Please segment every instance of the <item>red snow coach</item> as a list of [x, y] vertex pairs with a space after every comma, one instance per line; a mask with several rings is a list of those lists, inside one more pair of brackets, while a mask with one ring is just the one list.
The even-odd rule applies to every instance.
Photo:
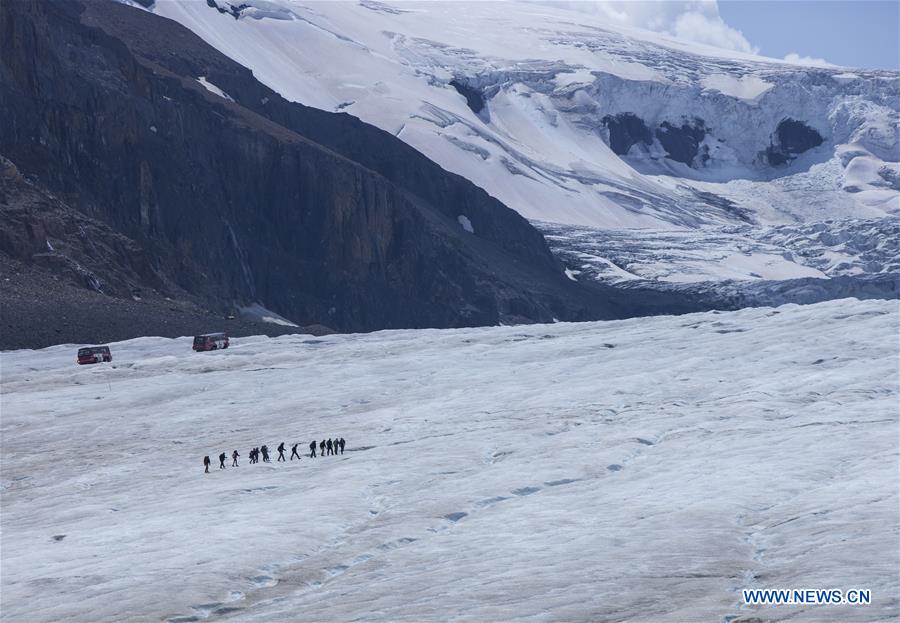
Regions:
[[193, 350], [200, 352], [203, 351], [208, 351], [228, 348], [229, 344], [229, 339], [226, 333], [220, 332], [195, 336], [193, 343]]
[[77, 363], [81, 365], [107, 362], [111, 362], [112, 358], [110, 350], [108, 346], [94, 346], [92, 347], [88, 347], [80, 348], [77, 353]]

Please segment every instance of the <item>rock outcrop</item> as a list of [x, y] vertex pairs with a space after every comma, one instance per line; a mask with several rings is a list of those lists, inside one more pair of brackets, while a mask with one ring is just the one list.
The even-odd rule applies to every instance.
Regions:
[[801, 121], [788, 118], [780, 121], [772, 137], [772, 143], [765, 151], [767, 160], [771, 165], [778, 166], [788, 163], [799, 155], [822, 144], [824, 139], [817, 131]]
[[603, 116], [602, 122], [609, 132], [608, 143], [614, 153], [621, 156], [626, 155], [633, 145], [640, 142], [648, 146], [652, 144], [652, 134], [642, 119], [631, 113]]
[[[463, 178], [447, 172], [393, 136], [347, 115], [329, 113], [290, 103], [254, 79], [250, 71], [228, 59], [177, 23], [115, 2], [53, 2], [21, 0], [0, 6], [0, 153], [85, 217], [122, 237], [118, 256], [104, 259], [128, 273], [105, 278], [120, 293], [134, 282], [182, 289], [220, 310], [255, 301], [300, 324], [320, 323], [341, 330], [494, 324], [504, 321], [575, 320], [623, 315], [630, 303], [607, 304], [605, 294], [569, 281], [541, 235], [524, 219]], [[7, 244], [14, 256], [22, 250]]]
[[82, 214], [37, 185], [25, 179], [12, 162], [0, 155], [0, 254], [54, 274], [66, 281], [106, 295], [126, 298], [140, 297], [142, 290], [148, 288], [165, 295], [172, 294], [175, 288], [154, 269], [146, 252], [133, 240], [114, 231], [103, 223]]

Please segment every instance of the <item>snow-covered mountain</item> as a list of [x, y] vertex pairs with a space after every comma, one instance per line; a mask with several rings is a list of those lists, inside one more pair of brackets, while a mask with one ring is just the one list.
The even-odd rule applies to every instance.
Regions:
[[496, 2], [304, 2], [300, 0], [159, 0], [150, 10], [182, 23], [230, 57], [253, 70], [257, 78], [287, 98], [326, 110], [347, 112], [397, 135], [449, 170], [465, 176], [529, 219], [602, 228], [688, 228], [746, 222], [773, 225], [847, 218], [872, 218], [900, 212], [897, 103], [900, 99], [900, 76], [896, 72], [798, 66], [786, 62], [686, 43], [654, 33], [612, 26], [597, 17], [554, 6]]
[[[192, 354], [190, 339], [141, 338], [112, 345], [113, 365], [75, 366], [73, 345], [2, 353], [0, 396], [3, 621], [13, 623], [124, 621], [146, 622], [399, 621], [792, 621], [895, 621], [898, 613], [897, 301], [840, 301], [813, 305], [619, 321], [433, 331], [410, 330], [354, 335], [237, 338], [227, 351]], [[813, 605], [755, 608], [742, 604], [742, 588], [869, 588], [873, 602], [867, 606]], [[344, 456], [246, 465], [250, 447], [336, 437], [348, 440]], [[240, 467], [203, 473], [202, 457], [239, 449]]]

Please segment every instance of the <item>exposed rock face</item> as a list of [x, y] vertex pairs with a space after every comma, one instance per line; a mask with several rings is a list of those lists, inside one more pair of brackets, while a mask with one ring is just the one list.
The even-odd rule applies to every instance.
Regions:
[[772, 145], [766, 149], [766, 156], [769, 163], [776, 166], [785, 164], [793, 160], [796, 156], [822, 144], [824, 139], [818, 132], [801, 121], [788, 118], [780, 121], [773, 135]]
[[453, 79], [448, 83], [452, 86], [462, 95], [466, 98], [467, 106], [476, 114], [481, 113], [485, 106], [485, 99], [483, 93], [479, 90], [458, 79]]
[[0, 253], [0, 293], [3, 303], [0, 307], [0, 350], [47, 347], [56, 344], [100, 344], [147, 335], [171, 337], [188, 336], [214, 331], [226, 331], [233, 337], [252, 335], [280, 335], [288, 333], [305, 333], [322, 334], [332, 332], [326, 327], [317, 326], [301, 327], [286, 326], [242, 317], [212, 313], [184, 297], [172, 300], [146, 288], [140, 298], [120, 298], [88, 289], [41, 264], [20, 262]]
[[[655, 136], [668, 159], [685, 164], [696, 169], [704, 167], [711, 159], [709, 148], [703, 141], [713, 132], [700, 117], [682, 119], [680, 123], [663, 121], [651, 131], [646, 122], [635, 113], [626, 112], [613, 115], [606, 115], [601, 120], [608, 133], [607, 142], [615, 154], [622, 156], [627, 155], [632, 146], [641, 143], [650, 147]], [[779, 122], [772, 134], [772, 141], [763, 154], [765, 163], [775, 166], [787, 164], [801, 154], [822, 144], [824, 139], [819, 132], [802, 121], [786, 118]], [[718, 143], [724, 143], [723, 139], [718, 139]]]
[[[695, 118], [690, 121], [684, 121], [679, 127], [666, 121], [662, 122], [656, 130], [655, 135], [666, 152], [667, 158], [692, 166], [700, 151], [700, 145], [706, 135], [705, 122], [701, 119]], [[701, 154], [700, 163], [705, 162], [704, 158], [708, 160], [708, 154]]]
[[[320, 323], [342, 330], [366, 330], [389, 327], [452, 326], [603, 317], [623, 314], [627, 305], [606, 306], [602, 295], [567, 280], [541, 235], [522, 218], [461, 177], [450, 174], [393, 136], [348, 116], [323, 112], [287, 102], [255, 80], [249, 71], [229, 60], [176, 23], [114, 2], [22, 2], [0, 5], [0, 151], [81, 212], [134, 242], [150, 256], [134, 266], [154, 266], [146, 276], [202, 296], [220, 308], [254, 300], [300, 324]], [[461, 214], [471, 223], [475, 235], [459, 226]]]
[[173, 287], [153, 268], [146, 252], [135, 241], [115, 232], [104, 224], [81, 214], [38, 186], [25, 179], [12, 162], [0, 155], [0, 254], [43, 269], [69, 282], [103, 294], [122, 297], [139, 296], [143, 288], [150, 288], [165, 294], [172, 293]]
[[237, 20], [240, 16], [241, 10], [247, 6], [245, 5], [241, 5], [235, 6], [228, 3], [218, 3], [214, 0], [205, 0], [208, 6], [215, 9], [219, 12], [224, 14], [226, 13], [232, 16]]
[[623, 113], [616, 115], [608, 115], [603, 118], [603, 122], [609, 133], [609, 145], [616, 155], [625, 155], [635, 143], [641, 142], [649, 146], [653, 139], [650, 131], [642, 119], [632, 113]]
[[236, 310], [226, 315], [209, 312], [199, 300], [172, 283], [139, 244], [98, 221], [82, 214], [20, 173], [12, 162], [0, 155], [0, 339], [0, 350], [23, 348], [41, 348], [60, 343], [101, 343], [126, 339], [141, 335], [181, 336], [223, 329], [233, 336], [293, 333], [322, 333], [331, 331], [325, 326], [290, 327], [245, 317]]

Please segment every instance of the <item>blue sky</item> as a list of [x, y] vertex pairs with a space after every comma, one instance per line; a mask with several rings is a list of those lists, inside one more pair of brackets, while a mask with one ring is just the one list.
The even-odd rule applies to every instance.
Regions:
[[702, 44], [809, 64], [829, 63], [859, 68], [900, 69], [900, 0], [581, 0], [580, 0], [533, 0], [598, 15], [611, 23], [647, 29]]
[[900, 0], [718, 0], [719, 14], [727, 25], [740, 31], [753, 47], [758, 48], [760, 54], [781, 59], [791, 53], [825, 60], [833, 64], [867, 68], [900, 70]]

